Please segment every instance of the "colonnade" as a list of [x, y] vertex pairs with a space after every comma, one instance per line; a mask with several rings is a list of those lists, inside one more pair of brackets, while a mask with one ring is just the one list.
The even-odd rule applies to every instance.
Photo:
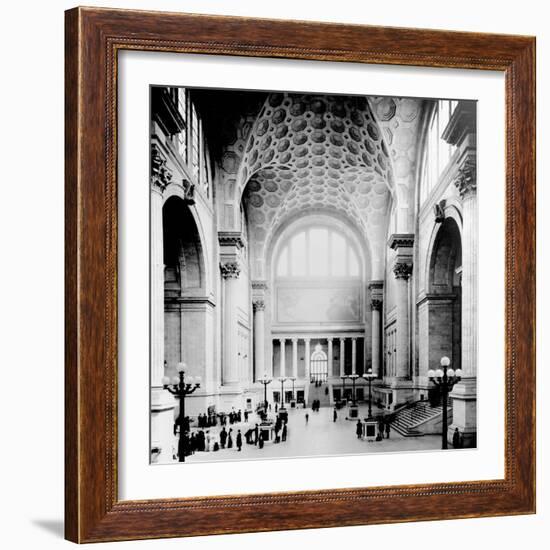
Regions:
[[[277, 341], [280, 347], [279, 364], [278, 364], [280, 376], [298, 378], [298, 349], [300, 342], [304, 342], [304, 363], [305, 361], [304, 377], [309, 379], [312, 352], [311, 345], [311, 341], [326, 341], [328, 350], [327, 355], [328, 377], [345, 376], [346, 352], [346, 342], [351, 340], [351, 374], [357, 374], [357, 339], [365, 337], [362, 335], [341, 337], [339, 336], [330, 336], [316, 335], [312, 337], [277, 337], [272, 339], [272, 350]], [[286, 352], [287, 346], [292, 346], [292, 363], [288, 365], [286, 359]], [[334, 358], [334, 353], [335, 345], [339, 348], [339, 361], [335, 365]], [[273, 376], [273, 366], [269, 375]]]

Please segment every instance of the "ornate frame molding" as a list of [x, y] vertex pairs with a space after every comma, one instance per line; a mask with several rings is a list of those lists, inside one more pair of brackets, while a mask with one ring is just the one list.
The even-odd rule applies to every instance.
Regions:
[[[531, 37], [287, 21], [85, 8], [66, 11], [66, 334], [66, 494], [66, 538], [76, 542], [90, 542], [381, 523], [533, 513], [535, 509], [535, 63], [535, 39]], [[292, 492], [276, 494], [238, 495], [142, 501], [119, 501], [117, 487], [117, 189], [116, 169], [117, 151], [117, 53], [122, 50], [141, 50], [204, 54], [213, 54], [496, 70], [505, 73], [506, 105], [506, 407], [505, 478], [453, 483]], [[300, 517], [292, 512], [299, 505]]]

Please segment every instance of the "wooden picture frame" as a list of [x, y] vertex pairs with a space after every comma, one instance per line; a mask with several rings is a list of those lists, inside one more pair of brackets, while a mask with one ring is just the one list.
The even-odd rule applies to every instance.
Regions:
[[[66, 11], [66, 171], [66, 356], [65, 404], [66, 462], [66, 538], [75, 542], [90, 542], [370, 524], [535, 513], [535, 41], [533, 37], [227, 17], [84, 8]], [[505, 74], [506, 98], [506, 347], [505, 478], [468, 482], [309, 491], [287, 493], [120, 502], [117, 495], [117, 162], [117, 55], [122, 49], [204, 54], [215, 54], [428, 67], [447, 67], [499, 71]]]

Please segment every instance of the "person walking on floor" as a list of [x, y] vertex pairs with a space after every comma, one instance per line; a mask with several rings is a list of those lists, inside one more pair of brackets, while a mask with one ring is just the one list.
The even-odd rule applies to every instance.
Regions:
[[305, 413], [305, 418], [306, 424], [308, 424], [309, 418], [309, 414], [307, 413]]
[[386, 438], [389, 439], [390, 437], [390, 430], [391, 432], [390, 422], [386, 422], [385, 426]]
[[231, 429], [230, 427], [227, 439], [227, 448], [230, 449], [233, 447], [232, 427]]
[[287, 437], [287, 426], [286, 422], [285, 422], [282, 429], [282, 441], [285, 442]]
[[221, 432], [220, 433], [220, 440], [221, 448], [224, 449], [225, 447], [228, 435], [226, 430], [225, 427], [223, 427]]
[[361, 420], [359, 420], [357, 421], [356, 430], [356, 434], [359, 439], [362, 437], [363, 429]]
[[335, 407], [333, 410], [333, 422], [336, 422], [337, 418], [337, 411]]
[[256, 445], [258, 444], [259, 430], [258, 424], [255, 424], [254, 433], [254, 445]]
[[242, 437], [241, 432], [239, 429], [238, 432], [236, 439], [236, 445], [239, 452], [241, 452], [242, 444]]
[[258, 445], [259, 449], [263, 449], [264, 445], [264, 440], [263, 435], [261, 432], [259, 435], [258, 441]]

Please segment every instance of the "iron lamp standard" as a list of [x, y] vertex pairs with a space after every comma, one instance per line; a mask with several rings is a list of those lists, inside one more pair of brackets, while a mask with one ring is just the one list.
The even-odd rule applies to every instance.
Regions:
[[367, 420], [373, 419], [372, 418], [372, 380], [377, 376], [373, 373], [371, 368], [370, 368], [361, 376], [368, 381], [369, 387], [368, 411], [368, 416]]
[[279, 380], [281, 384], [281, 388], [280, 405], [280, 409], [285, 409], [284, 402], [284, 382], [288, 379], [285, 377], [280, 377]]
[[355, 387], [356, 385], [356, 381], [359, 377], [359, 375], [355, 374], [351, 374], [347, 376], [352, 382], [352, 403], [354, 407], [356, 404], [356, 391]]
[[268, 403], [267, 400], [267, 385], [272, 382], [272, 379], [267, 377], [264, 373], [264, 376], [258, 380], [260, 383], [264, 385], [264, 409], [267, 414]]
[[462, 371], [459, 369], [454, 370], [450, 367], [449, 369], [450, 361], [449, 357], [443, 356], [440, 361], [441, 368], [434, 371], [431, 368], [428, 372], [428, 379], [432, 382], [439, 388], [442, 396], [443, 407], [442, 414], [442, 449], [447, 449], [448, 447], [447, 435], [448, 427], [448, 413], [447, 409], [448, 395], [452, 390], [455, 384], [461, 380]]
[[342, 399], [344, 400], [346, 399], [345, 388], [345, 384], [347, 377], [347, 375], [346, 375], [339, 377], [342, 379], [343, 383], [342, 395]]
[[178, 462], [184, 462], [186, 454], [185, 411], [185, 397], [195, 392], [200, 386], [201, 378], [189, 376], [185, 380], [185, 363], [181, 362], [177, 364], [178, 376], [176, 376], [170, 381], [169, 377], [163, 377], [162, 382], [165, 389], [179, 399], [180, 405], [180, 409], [178, 419], [180, 430], [178, 446]]
[[292, 401], [296, 401], [295, 392], [295, 385], [296, 377], [290, 377], [289, 379], [292, 383]]

